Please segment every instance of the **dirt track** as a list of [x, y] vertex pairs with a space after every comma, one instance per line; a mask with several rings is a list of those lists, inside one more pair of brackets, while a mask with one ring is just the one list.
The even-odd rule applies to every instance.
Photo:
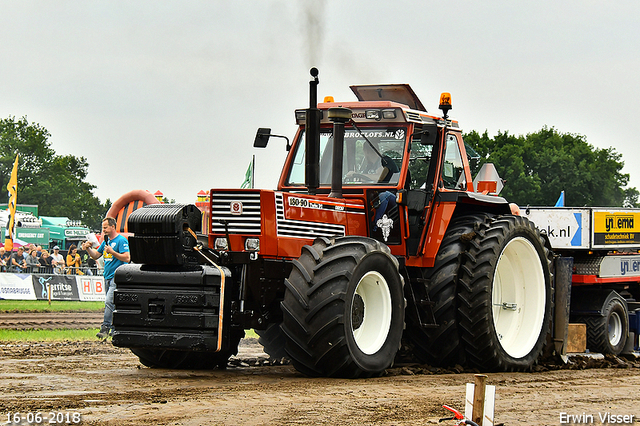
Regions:
[[[415, 368], [394, 369], [385, 377], [363, 380], [312, 379], [302, 376], [289, 366], [251, 366], [267, 359], [258, 344], [252, 339], [243, 340], [239, 357], [232, 358], [232, 366], [225, 370], [203, 371], [172, 371], [142, 367], [128, 350], [113, 347], [110, 343], [78, 342], [0, 345], [0, 415], [5, 416], [10, 412], [80, 412], [84, 424], [97, 425], [145, 424], [172, 425], [199, 425], [210, 424], [233, 425], [318, 425], [396, 425], [451, 424], [451, 422], [437, 423], [446, 414], [439, 406], [446, 404], [463, 407], [464, 383], [473, 381], [473, 374], [405, 374], [422, 371]], [[548, 371], [535, 373], [489, 373], [489, 383], [497, 386], [496, 421], [508, 425], [528, 424], [559, 425], [561, 412], [572, 414], [593, 414], [598, 425], [598, 413], [630, 414], [637, 425], [640, 414], [640, 362], [620, 364], [623, 368]]]
[[[304, 377], [288, 365], [270, 365], [256, 339], [243, 339], [238, 357], [233, 357], [227, 370], [199, 371], [174, 371], [144, 368], [130, 351], [113, 347], [109, 342], [12, 343], [0, 342], [0, 422], [4, 424], [9, 413], [80, 413], [84, 425], [206, 425], [413, 425], [434, 424], [449, 425], [453, 422], [437, 422], [447, 415], [440, 405], [447, 404], [463, 409], [465, 382], [473, 382], [473, 372], [451, 373], [411, 365], [390, 369], [385, 377], [363, 380], [317, 379]], [[607, 361], [578, 360], [580, 367], [605, 365], [609, 368], [547, 370], [550, 366], [533, 373], [489, 373], [488, 383], [497, 385], [496, 422], [508, 425], [560, 425], [560, 413], [593, 415], [595, 424], [601, 424], [598, 414], [634, 415], [634, 424], [640, 424], [640, 360], [625, 361], [613, 358]]]
[[8, 313], [4, 312], [0, 314], [0, 329], [15, 329], [19, 330], [28, 329], [58, 329], [62, 328], [71, 329], [77, 329], [98, 328], [103, 320], [103, 313], [95, 312], [54, 312], [46, 313], [42, 312], [34, 313]]

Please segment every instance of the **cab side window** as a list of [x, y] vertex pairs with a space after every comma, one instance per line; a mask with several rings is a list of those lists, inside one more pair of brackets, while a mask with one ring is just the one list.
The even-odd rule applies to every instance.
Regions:
[[457, 137], [453, 134], [447, 134], [444, 161], [442, 169], [442, 178], [445, 189], [459, 189], [464, 188], [466, 183], [465, 178], [462, 157], [459, 149]]
[[426, 187], [430, 168], [432, 165], [432, 157], [434, 149], [434, 145], [437, 141], [437, 128], [435, 124], [421, 126], [416, 126], [412, 135], [408, 170], [405, 188], [412, 189], [425, 189]]

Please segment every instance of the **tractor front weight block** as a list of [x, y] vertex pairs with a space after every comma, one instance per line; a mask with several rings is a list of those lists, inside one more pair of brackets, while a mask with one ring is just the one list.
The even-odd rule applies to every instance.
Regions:
[[228, 324], [230, 300], [225, 285], [231, 285], [231, 273], [227, 268], [207, 265], [187, 270], [176, 267], [154, 267], [147, 265], [129, 264], [119, 267], [114, 278], [116, 279], [113, 345], [119, 347], [218, 352], [228, 350], [230, 333]]

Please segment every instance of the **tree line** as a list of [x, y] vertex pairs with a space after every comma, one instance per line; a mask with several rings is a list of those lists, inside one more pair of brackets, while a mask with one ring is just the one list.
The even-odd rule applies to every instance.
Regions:
[[38, 205], [38, 213], [43, 216], [62, 216], [81, 221], [92, 229], [100, 229], [101, 221], [111, 205], [109, 198], [103, 203], [92, 193], [96, 186], [86, 182], [89, 165], [86, 158], [69, 155], [57, 155], [51, 145], [49, 139], [51, 135], [46, 128], [36, 123], [28, 123], [26, 116], [18, 119], [9, 117], [0, 121], [0, 194], [6, 194], [0, 200], [8, 200], [8, 195], [5, 190], [10, 177], [16, 155], [19, 154], [17, 197], [18, 204], [31, 204]]
[[475, 131], [463, 135], [465, 141], [479, 153], [480, 159], [473, 165], [472, 176], [486, 162], [494, 163], [499, 174], [505, 181], [501, 195], [508, 200], [521, 206], [554, 206], [561, 192], [565, 190], [565, 205], [569, 207], [639, 207], [638, 203], [639, 191], [633, 187], [628, 187], [629, 175], [622, 172], [624, 162], [621, 155], [611, 147], [604, 149], [595, 148], [587, 142], [585, 136], [569, 133], [560, 133], [554, 128], [543, 127], [540, 131], [522, 136], [511, 135], [507, 132], [500, 132], [494, 137], [489, 137], [486, 131], [481, 135]]

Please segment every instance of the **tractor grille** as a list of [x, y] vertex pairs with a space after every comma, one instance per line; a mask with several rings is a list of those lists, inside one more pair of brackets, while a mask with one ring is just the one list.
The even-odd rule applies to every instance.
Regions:
[[[226, 233], [225, 227], [220, 221], [224, 221], [228, 222], [228, 229], [230, 234], [250, 234], [261, 235], [261, 221], [260, 192], [213, 192], [211, 200], [212, 205], [211, 216], [212, 220], [211, 233]], [[241, 214], [236, 207], [235, 214], [232, 213], [232, 205], [241, 207]]]
[[277, 228], [277, 235], [283, 237], [290, 237], [308, 239], [313, 239], [320, 237], [345, 236], [345, 227], [341, 225], [287, 219], [285, 218], [283, 197], [282, 193], [275, 193]]
[[419, 113], [409, 112], [411, 111], [405, 111], [405, 114], [408, 121], [421, 122], [422, 122], [422, 118]]

